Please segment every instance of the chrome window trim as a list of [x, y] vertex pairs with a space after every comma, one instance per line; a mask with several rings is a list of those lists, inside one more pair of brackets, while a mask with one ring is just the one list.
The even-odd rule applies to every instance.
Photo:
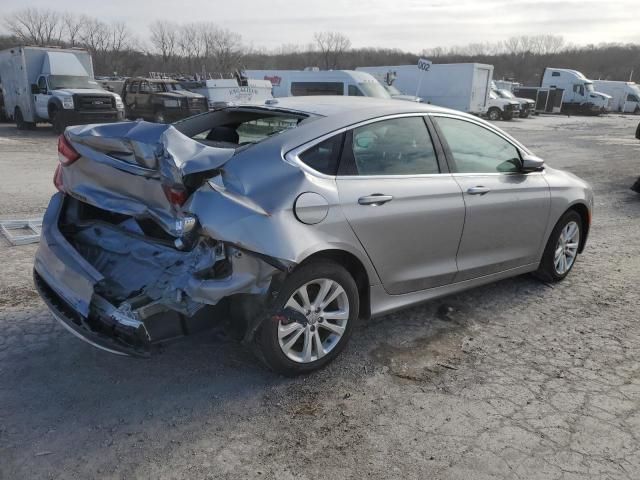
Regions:
[[[376, 179], [387, 178], [391, 179], [408, 178], [417, 178], [440, 177], [444, 175], [452, 175], [448, 172], [433, 174], [390, 175], [369, 175], [365, 176], [353, 175], [329, 175], [319, 172], [305, 164], [298, 156], [319, 143], [320, 143], [332, 137], [365, 125], [398, 118], [417, 117], [425, 117], [431, 115], [429, 112], [416, 112], [412, 113], [392, 114], [366, 120], [338, 129], [301, 145], [291, 150], [284, 155], [283, 159], [288, 163], [299, 168], [307, 173], [320, 178], [329, 179]], [[430, 138], [431, 133], [425, 123]], [[431, 139], [433, 144], [434, 139]], [[434, 144], [434, 151], [436, 150]]]

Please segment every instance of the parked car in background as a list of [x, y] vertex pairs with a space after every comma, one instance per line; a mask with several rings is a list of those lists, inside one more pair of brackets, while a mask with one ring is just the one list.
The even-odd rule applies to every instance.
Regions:
[[223, 317], [244, 328], [244, 339], [273, 370], [291, 376], [325, 366], [344, 348], [359, 317], [380, 316], [406, 306], [520, 274], [534, 272], [546, 281], [560, 281], [569, 274], [588, 237], [593, 199], [590, 186], [574, 175], [548, 167], [522, 144], [488, 122], [460, 112], [417, 103], [338, 96], [285, 98], [266, 106], [234, 106], [195, 116], [169, 126], [138, 122], [67, 129], [58, 144], [60, 163], [55, 175], [56, 192], [44, 216], [40, 245], [35, 260], [35, 283], [53, 314], [71, 331], [99, 348], [122, 354], [147, 356], [157, 342], [183, 335]]
[[3, 86], [5, 110], [9, 119], [15, 121], [18, 130], [35, 127], [36, 123], [47, 122], [52, 124], [54, 131], [60, 133], [69, 125], [110, 122], [124, 119], [124, 108], [121, 98], [118, 94], [102, 89], [95, 80], [91, 55], [86, 50], [36, 47], [16, 47], [0, 52], [0, 76]]
[[123, 86], [122, 96], [126, 111], [127, 119], [143, 119], [159, 123], [167, 123], [208, 111], [207, 100], [203, 95], [186, 90], [178, 81], [169, 79], [145, 78], [138, 77], [126, 79]]
[[274, 97], [335, 95], [340, 96], [361, 96], [387, 99], [391, 97], [375, 78], [364, 72], [345, 70], [328, 70], [308, 69], [306, 70], [246, 70], [245, 74], [252, 79], [270, 80], [272, 87], [272, 93]]
[[519, 118], [527, 118], [534, 113], [535, 109], [535, 101], [531, 99], [527, 98], [517, 97], [510, 91], [505, 89], [494, 89], [493, 92], [500, 98], [508, 100], [513, 100], [518, 101], [520, 105]]
[[520, 102], [514, 99], [501, 97], [495, 91], [491, 91], [489, 95], [488, 110], [486, 115], [491, 121], [502, 120], [510, 120], [515, 116], [520, 116]]
[[628, 113], [640, 113], [640, 87], [634, 82], [599, 80], [594, 80], [593, 85], [596, 90], [612, 97], [610, 107], [612, 111]]
[[585, 77], [582, 73], [575, 70], [546, 67], [543, 73], [540, 87], [554, 89], [562, 89], [564, 93], [562, 100], [562, 113], [599, 114], [604, 113], [611, 108], [610, 103], [611, 97], [595, 90], [593, 82]]

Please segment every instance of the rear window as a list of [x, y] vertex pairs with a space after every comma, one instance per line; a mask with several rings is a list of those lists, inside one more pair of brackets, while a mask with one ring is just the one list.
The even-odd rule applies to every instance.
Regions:
[[[202, 129], [198, 128], [197, 133], [188, 136], [206, 145], [223, 148], [238, 148], [256, 143], [285, 131], [296, 127], [305, 118], [297, 115], [285, 115], [267, 114], [263, 115], [248, 111], [231, 111], [227, 112], [213, 112], [205, 116], [197, 116], [179, 122], [181, 131], [189, 134], [189, 123], [202, 123]], [[208, 123], [207, 119], [212, 119]]]

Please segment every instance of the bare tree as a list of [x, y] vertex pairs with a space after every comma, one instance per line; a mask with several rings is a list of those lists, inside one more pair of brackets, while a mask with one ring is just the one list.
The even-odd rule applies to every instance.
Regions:
[[82, 21], [82, 17], [77, 17], [76, 15], [66, 12], [61, 17], [64, 41], [71, 47], [75, 47], [78, 46], [83, 25]]
[[150, 25], [151, 37], [150, 39], [153, 45], [156, 49], [162, 55], [163, 63], [167, 63], [176, 53], [177, 42], [178, 26], [171, 22], [157, 20]]
[[240, 61], [244, 53], [242, 43], [242, 39], [240, 35], [225, 29], [220, 28], [213, 24], [208, 23], [204, 23], [200, 25], [200, 32], [204, 51], [203, 55], [206, 61], [210, 62], [212, 69], [221, 72], [229, 72], [239, 67]]
[[13, 13], [4, 20], [4, 23], [9, 32], [14, 35], [24, 44], [33, 44], [41, 46], [54, 45], [60, 45], [63, 29], [63, 25], [60, 14], [55, 11], [46, 9], [27, 8]]
[[351, 42], [347, 36], [337, 32], [319, 32], [314, 34], [314, 42], [320, 52], [325, 69], [334, 69], [338, 68], [340, 61], [345, 53], [351, 46]]
[[188, 23], [190, 24], [181, 25], [178, 32], [177, 42], [181, 55], [186, 59], [187, 63], [186, 67], [190, 70], [194, 68], [194, 60], [196, 61], [201, 58], [203, 51], [203, 41], [199, 25], [196, 23]]

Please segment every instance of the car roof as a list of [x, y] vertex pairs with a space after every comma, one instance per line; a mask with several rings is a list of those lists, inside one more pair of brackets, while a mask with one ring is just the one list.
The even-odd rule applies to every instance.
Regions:
[[348, 115], [351, 122], [362, 121], [377, 117], [396, 114], [421, 113], [452, 113], [465, 116], [465, 113], [428, 104], [394, 99], [384, 99], [368, 97], [346, 96], [300, 96], [296, 97], [282, 97], [269, 100], [263, 105], [250, 105], [254, 107], [278, 110], [288, 110], [315, 116], [333, 117]]

